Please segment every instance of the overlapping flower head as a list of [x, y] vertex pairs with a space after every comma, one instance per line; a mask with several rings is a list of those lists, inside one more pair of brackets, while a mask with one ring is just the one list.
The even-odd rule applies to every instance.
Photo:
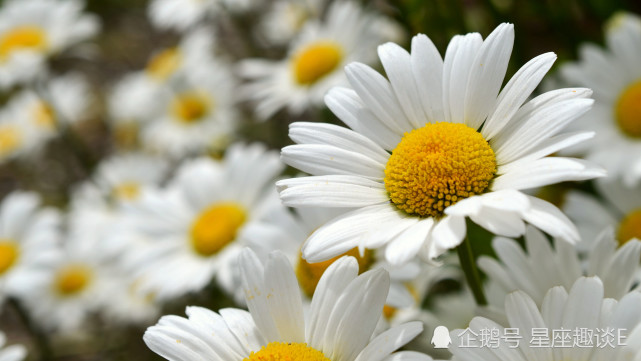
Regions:
[[338, 361], [403, 359], [416, 360], [431, 360], [428, 356], [412, 352], [392, 353], [420, 333], [422, 328], [419, 322], [411, 322], [388, 330], [372, 339], [372, 335], [383, 308], [389, 286], [389, 275], [382, 269], [370, 271], [358, 276], [358, 264], [353, 257], [343, 257], [330, 266], [320, 281], [308, 314], [304, 314], [299, 288], [291, 266], [284, 255], [274, 252], [264, 264], [250, 249], [244, 249], [240, 260], [244, 292], [250, 312], [234, 309], [222, 309], [217, 313], [198, 307], [187, 307], [188, 319], [176, 316], [164, 316], [157, 325], [149, 328], [144, 337], [146, 343], [154, 351], [167, 359], [194, 360], [212, 357], [241, 360], [289, 359], [334, 360]]
[[584, 44], [580, 50], [580, 58], [577, 62], [565, 64], [560, 71], [567, 83], [590, 87], [594, 90], [595, 106], [576, 124], [576, 128], [595, 131], [595, 138], [589, 147], [584, 148], [582, 153], [607, 169], [612, 179], [621, 178], [628, 187], [638, 185], [641, 178], [641, 161], [638, 156], [641, 152], [641, 71], [639, 64], [641, 57], [641, 17], [630, 13], [620, 13], [610, 19], [605, 32], [606, 48], [602, 49], [593, 44]]
[[290, 126], [290, 137], [299, 144], [283, 148], [282, 157], [285, 162], [313, 176], [279, 181], [280, 197], [286, 205], [297, 207], [359, 207], [318, 229], [303, 246], [303, 256], [309, 261], [320, 261], [354, 248], [379, 248], [385, 245], [386, 258], [393, 263], [402, 263], [418, 254], [428, 260], [461, 243], [466, 234], [465, 217], [496, 234], [517, 237], [525, 233], [525, 222], [535, 225], [553, 236], [572, 242], [579, 240], [577, 230], [563, 214], [549, 203], [520, 191], [562, 181], [591, 179], [605, 175], [603, 170], [582, 160], [562, 157], [548, 157], [552, 153], [591, 137], [590, 133], [562, 133], [563, 127], [591, 108], [592, 102], [589, 89], [558, 89], [526, 101], [557, 57], [550, 53], [538, 56], [523, 66], [501, 90], [514, 38], [513, 25], [503, 23], [484, 41], [478, 33], [453, 37], [443, 60], [428, 37], [421, 35], [413, 37], [411, 54], [392, 42], [377, 48], [388, 79], [364, 64], [353, 63], [344, 68], [351, 88], [333, 88], [325, 98], [327, 106], [352, 129], [328, 124], [295, 123]]

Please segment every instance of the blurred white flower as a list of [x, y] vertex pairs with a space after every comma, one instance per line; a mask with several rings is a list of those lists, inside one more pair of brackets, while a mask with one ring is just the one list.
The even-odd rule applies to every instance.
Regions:
[[27, 350], [24, 346], [20, 344], [6, 345], [7, 338], [3, 332], [0, 332], [0, 361], [21, 361], [25, 359], [27, 355]]

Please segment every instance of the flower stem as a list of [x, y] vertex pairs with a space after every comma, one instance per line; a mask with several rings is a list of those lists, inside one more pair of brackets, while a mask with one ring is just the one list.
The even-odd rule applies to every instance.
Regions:
[[478, 269], [477, 268], [474, 256], [469, 238], [466, 236], [461, 244], [457, 247], [457, 251], [462, 269], [465, 275], [466, 280], [474, 296], [477, 305], [482, 306], [487, 305], [487, 301], [483, 289]]

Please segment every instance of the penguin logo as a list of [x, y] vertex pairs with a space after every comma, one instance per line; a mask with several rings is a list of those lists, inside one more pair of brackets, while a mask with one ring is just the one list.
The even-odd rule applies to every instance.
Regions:
[[434, 330], [433, 336], [431, 340], [431, 344], [433, 344], [435, 349], [444, 348], [448, 348], [448, 345], [451, 344], [451, 340], [448, 328], [444, 326], [437, 326]]

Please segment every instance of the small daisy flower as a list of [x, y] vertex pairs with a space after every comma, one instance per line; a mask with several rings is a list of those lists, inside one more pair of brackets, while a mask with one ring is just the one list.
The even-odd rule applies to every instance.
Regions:
[[187, 307], [188, 319], [175, 316], [164, 316], [158, 324], [149, 328], [143, 338], [150, 349], [167, 359], [192, 360], [207, 359], [215, 355], [219, 358], [254, 361], [268, 359], [301, 359], [319, 361], [379, 361], [396, 357], [405, 360], [432, 360], [427, 356], [414, 352], [392, 353], [422, 332], [422, 325], [418, 322], [412, 322], [388, 330], [372, 339], [376, 323], [381, 313], [389, 285], [389, 277], [382, 268], [359, 275], [356, 259], [345, 257], [332, 264], [321, 279], [307, 317], [305, 317], [297, 283], [291, 266], [284, 255], [275, 251], [264, 266], [256, 255], [247, 249], [242, 254], [240, 261], [247, 304], [250, 312], [233, 309], [223, 309], [218, 313], [197, 307]]
[[[615, 361], [634, 360], [641, 347], [641, 310], [638, 306], [641, 301], [641, 292], [629, 292], [620, 301], [604, 298], [603, 282], [597, 277], [582, 277], [575, 282], [568, 292], [562, 285], [548, 290], [540, 308], [524, 291], [517, 291], [508, 295], [505, 300], [505, 307], [508, 321], [506, 326], [513, 330], [518, 329], [519, 340], [518, 345], [511, 341], [501, 342], [495, 347], [483, 347], [473, 339], [468, 348], [462, 347], [462, 333], [466, 330], [458, 329], [450, 332], [452, 343], [449, 348], [456, 360], [463, 361], [479, 360], [496, 361], [520, 360], [527, 361], [548, 361], [611, 360]], [[506, 335], [506, 328], [486, 318], [478, 317], [470, 321], [469, 330], [476, 333], [483, 329], [492, 330], [496, 329], [500, 335]], [[561, 340], [553, 337], [554, 331], [563, 330], [571, 331], [585, 329], [589, 335], [587, 340], [578, 342], [582, 345], [573, 348], [573, 338]], [[603, 346], [603, 341], [597, 341], [606, 330], [612, 330], [618, 339], [620, 336], [627, 345], [620, 345], [616, 339], [611, 345]], [[542, 347], [537, 347], [537, 338], [543, 340]], [[549, 341], [546, 346], [545, 340]]]
[[384, 20], [365, 11], [355, 2], [332, 2], [324, 20], [311, 21], [305, 24], [297, 37], [291, 44], [287, 58], [277, 62], [261, 59], [251, 59], [243, 61], [239, 68], [239, 73], [250, 81], [242, 90], [243, 97], [256, 103], [256, 113], [262, 119], [266, 119], [284, 107], [293, 114], [299, 114], [311, 107], [321, 106], [324, 94], [333, 86], [345, 83], [345, 76], [342, 70], [345, 65], [353, 61], [372, 63], [376, 60], [372, 49], [382, 42], [392, 40], [386, 32], [381, 32], [380, 22]]
[[580, 50], [580, 61], [563, 65], [560, 72], [569, 83], [590, 87], [594, 90], [595, 105], [591, 111], [575, 124], [576, 128], [595, 130], [596, 135], [590, 147], [584, 149], [586, 157], [597, 162], [608, 170], [611, 177], [621, 177], [628, 186], [638, 185], [641, 178], [641, 160], [638, 156], [641, 152], [641, 71], [641, 17], [628, 13], [621, 13], [614, 16], [607, 25], [605, 35], [607, 49], [603, 50], [591, 44], [583, 46]]
[[99, 22], [95, 16], [81, 13], [85, 3], [78, 0], [10, 0], [4, 2], [0, 12], [0, 88], [7, 88], [17, 83], [27, 82], [42, 74], [45, 70], [45, 63], [47, 59], [71, 46], [96, 34], [99, 28]]
[[32, 149], [37, 148], [38, 140], [30, 130], [30, 127], [21, 120], [11, 116], [10, 112], [4, 110], [0, 112], [0, 162], [4, 162], [25, 155], [30, 154]]
[[8, 195], [2, 202], [0, 206], [0, 302], [6, 296], [24, 297], [41, 280], [47, 277], [48, 268], [56, 259], [58, 252], [60, 217], [59, 213], [52, 209], [41, 208], [40, 199], [35, 193], [15, 192]]
[[152, 151], [174, 157], [179, 157], [189, 154], [198, 153], [209, 150], [221, 150], [228, 144], [235, 128], [238, 117], [237, 111], [234, 105], [234, 95], [235, 81], [224, 64], [213, 62], [198, 68], [186, 70], [180, 80], [173, 83], [158, 94], [157, 105], [163, 110], [143, 128], [141, 136], [143, 145]]
[[96, 311], [114, 295], [108, 293], [107, 281], [111, 274], [105, 266], [103, 257], [95, 243], [90, 241], [67, 238], [52, 266], [48, 268], [47, 277], [41, 280], [37, 285], [30, 290], [28, 296], [24, 298], [25, 304], [37, 322], [46, 329], [64, 332], [70, 332], [80, 329], [89, 315]]
[[27, 355], [27, 349], [23, 345], [19, 344], [10, 345], [6, 346], [6, 335], [0, 331], [0, 361], [21, 361], [25, 359]]
[[582, 160], [548, 156], [556, 151], [589, 138], [591, 133], [559, 134], [564, 126], [588, 110], [593, 102], [588, 89], [562, 89], [545, 93], [527, 102], [528, 97], [555, 60], [555, 55], [548, 53], [535, 58], [522, 67], [500, 92], [514, 37], [512, 24], [501, 24], [484, 42], [478, 33], [454, 37], [442, 59], [428, 37], [419, 34], [413, 38], [411, 54], [392, 42], [382, 45], [377, 49], [389, 80], [364, 64], [352, 63], [344, 69], [353, 89], [337, 87], [331, 90], [325, 98], [328, 107], [352, 129], [328, 124], [294, 123], [290, 126], [290, 137], [299, 144], [282, 148], [282, 159], [287, 163], [313, 176], [279, 181], [277, 185], [284, 204], [294, 207], [352, 207], [357, 209], [331, 221], [312, 234], [303, 247], [303, 257], [312, 263], [325, 260], [353, 248], [379, 248], [385, 245], [385, 257], [391, 264], [401, 264], [418, 254], [425, 259], [432, 259], [461, 243], [466, 234], [465, 217], [496, 234], [517, 238], [525, 232], [525, 222], [535, 225], [550, 234], [570, 242], [578, 241], [577, 229], [554, 205], [520, 191], [568, 180], [583, 180], [603, 176], [604, 171]]
[[148, 11], [148, 15], [153, 25], [161, 29], [171, 29], [181, 31], [185, 31], [190, 28], [195, 26], [203, 20], [217, 11], [217, 4], [220, 0], [154, 0], [149, 4]]
[[617, 243], [611, 230], [602, 231], [592, 243], [593, 247], [585, 257], [587, 262], [583, 262], [576, 248], [572, 245], [562, 241], [556, 241], [553, 248], [542, 233], [533, 227], [528, 227], [525, 237], [526, 251], [514, 240], [505, 238], [495, 238], [492, 244], [499, 261], [484, 255], [478, 259], [479, 268], [487, 274], [490, 282], [496, 282], [503, 295], [516, 290], [523, 290], [540, 306], [547, 291], [554, 286], [562, 286], [569, 290], [577, 279], [583, 276], [597, 276], [604, 281], [605, 298], [621, 299], [638, 280], [637, 272], [641, 255], [641, 242], [634, 239], [617, 249]]
[[602, 201], [591, 195], [578, 191], [572, 191], [567, 194], [563, 206], [563, 210], [575, 223], [582, 234], [593, 235], [605, 227], [612, 227], [616, 233], [616, 240], [623, 244], [634, 238], [641, 240], [641, 184], [631, 188], [626, 186], [620, 179], [595, 182], [599, 195], [603, 197]]
[[216, 276], [218, 283], [232, 294], [237, 291], [234, 275], [237, 255], [244, 245], [261, 244], [266, 248], [279, 249], [278, 243], [282, 234], [278, 227], [264, 220], [267, 215], [282, 206], [271, 188], [273, 180], [284, 169], [277, 156], [260, 145], [245, 146], [237, 144], [229, 148], [221, 162], [206, 158], [194, 159], [183, 164], [166, 190], [145, 193], [143, 198], [125, 214], [133, 232], [138, 232], [150, 240], [145, 250], [132, 254], [136, 260], [131, 262], [139, 265], [138, 274], [143, 280], [143, 290], [155, 292], [159, 299], [168, 299], [201, 290]]
[[260, 33], [256, 35], [264, 38], [269, 44], [276, 45], [287, 45], [300, 32], [305, 23], [312, 19], [316, 19], [320, 18], [323, 9], [327, 2], [324, 0], [307, 0], [303, 1], [297, 0], [279, 0], [272, 3], [269, 9], [261, 19], [258, 29]]
[[86, 118], [89, 110], [90, 100], [88, 83], [80, 74], [73, 73], [50, 80], [41, 91], [26, 89], [19, 92], [6, 105], [6, 116], [20, 121], [25, 129], [20, 145], [26, 153], [37, 152], [49, 140], [58, 135], [60, 127], [76, 123]]
[[158, 187], [164, 179], [168, 172], [169, 164], [165, 159], [142, 153], [126, 153], [112, 156], [102, 161], [98, 167], [94, 177], [94, 181], [103, 192], [108, 199], [111, 199], [118, 203], [134, 202], [140, 199], [141, 192], [144, 187]]

